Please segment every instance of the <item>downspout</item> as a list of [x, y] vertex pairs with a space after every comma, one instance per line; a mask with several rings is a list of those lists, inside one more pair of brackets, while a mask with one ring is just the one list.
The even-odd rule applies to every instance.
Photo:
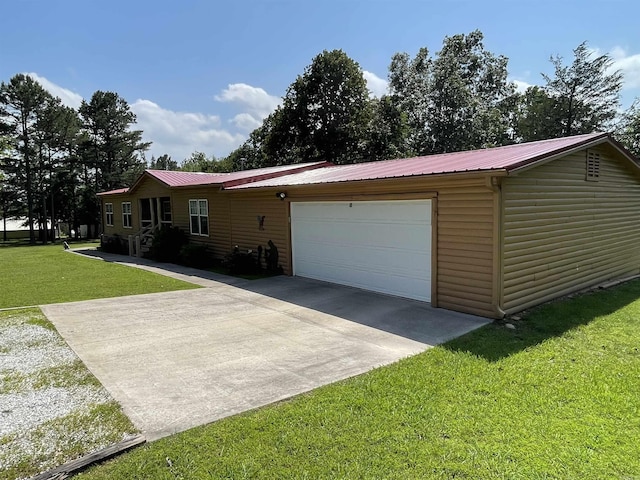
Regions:
[[502, 308], [501, 303], [503, 283], [502, 260], [502, 248], [503, 242], [502, 233], [502, 198], [501, 177], [493, 176], [488, 176], [486, 179], [486, 185], [493, 193], [493, 254], [492, 305], [496, 318], [502, 319], [506, 316], [506, 312]]

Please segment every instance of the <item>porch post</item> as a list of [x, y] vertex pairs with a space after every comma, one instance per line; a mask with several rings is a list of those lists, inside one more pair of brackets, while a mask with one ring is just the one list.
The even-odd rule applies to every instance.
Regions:
[[151, 227], [152, 229], [155, 227], [156, 223], [156, 218], [155, 211], [153, 203], [153, 198], [149, 198], [149, 202], [151, 217]]

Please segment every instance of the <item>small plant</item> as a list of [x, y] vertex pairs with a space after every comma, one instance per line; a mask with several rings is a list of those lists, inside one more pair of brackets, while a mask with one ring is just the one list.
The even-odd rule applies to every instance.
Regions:
[[155, 233], [152, 242], [150, 253], [150, 257], [154, 260], [159, 262], [178, 263], [180, 258], [180, 254], [183, 247], [188, 244], [188, 238], [182, 229], [176, 227], [163, 227]]
[[229, 269], [229, 273], [233, 275], [258, 273], [260, 271], [260, 267], [252, 250], [241, 251], [237, 245], [236, 245], [231, 253], [225, 258], [224, 265]]

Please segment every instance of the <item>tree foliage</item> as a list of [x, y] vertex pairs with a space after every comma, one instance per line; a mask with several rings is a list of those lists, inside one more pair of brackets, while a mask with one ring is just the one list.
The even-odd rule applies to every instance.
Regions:
[[216, 173], [233, 171], [229, 158], [218, 161], [213, 154], [209, 159], [204, 152], [192, 152], [190, 157], [184, 160], [178, 170], [190, 172], [199, 172]]
[[95, 186], [97, 190], [109, 190], [123, 187], [128, 185], [144, 170], [145, 164], [142, 155], [149, 147], [151, 143], [142, 142], [142, 131], [130, 129], [136, 123], [136, 117], [125, 100], [113, 92], [96, 91], [89, 102], [83, 100], [79, 110], [85, 137], [85, 147], [83, 151], [86, 156], [85, 163], [93, 168]]
[[168, 154], [163, 154], [156, 159], [153, 155], [150, 161], [148, 168], [154, 170], [178, 170], [179, 167], [177, 162], [171, 159], [171, 156], [167, 155]]
[[142, 132], [131, 128], [136, 119], [124, 100], [112, 92], [96, 92], [90, 102], [83, 101], [79, 112], [62, 104], [60, 99], [51, 95], [36, 81], [28, 75], [18, 74], [0, 85], [0, 134], [5, 142], [0, 159], [0, 169], [3, 173], [2, 200], [3, 215], [27, 216], [32, 243], [36, 238], [36, 225], [43, 242], [54, 236], [45, 230], [50, 220], [65, 219], [71, 229], [78, 231], [79, 224], [97, 225], [99, 221], [99, 206], [95, 195], [98, 191], [127, 186], [145, 167], [142, 154], [149, 144], [141, 141]]
[[27, 75], [17, 74], [7, 83], [0, 84], [0, 122], [4, 125], [3, 130], [9, 132], [10, 143], [9, 154], [3, 163], [3, 169], [10, 178], [13, 186], [17, 192], [17, 197], [26, 200], [26, 210], [29, 228], [30, 241], [35, 243], [35, 232], [34, 228], [37, 188], [37, 180], [39, 179], [43, 161], [42, 153], [37, 142], [39, 133], [38, 126], [42, 124], [47, 106], [53, 101], [53, 97], [37, 82]]
[[640, 99], [636, 99], [630, 108], [623, 113], [616, 129], [617, 136], [621, 143], [633, 154], [640, 159]]
[[289, 87], [283, 101], [283, 105], [265, 119], [263, 123], [238, 150], [230, 155], [234, 169], [277, 165], [325, 160], [337, 163], [352, 163], [363, 159], [366, 149], [364, 143], [371, 114], [368, 89], [360, 66], [341, 50], [321, 52], [297, 79]]
[[564, 65], [562, 57], [557, 55], [550, 58], [554, 68], [554, 77], [542, 74], [546, 84], [543, 88], [531, 87], [521, 97], [521, 103], [516, 122], [516, 129], [519, 140], [524, 141], [568, 136], [606, 130], [611, 127], [617, 113], [623, 77], [620, 71], [611, 72], [613, 61], [608, 54], [597, 55], [583, 42], [573, 50], [574, 56], [571, 65]]

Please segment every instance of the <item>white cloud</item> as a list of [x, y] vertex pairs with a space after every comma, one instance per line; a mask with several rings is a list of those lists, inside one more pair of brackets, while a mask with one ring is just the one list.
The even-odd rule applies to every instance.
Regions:
[[[147, 158], [167, 154], [179, 162], [188, 157], [195, 151], [200, 151], [209, 155], [213, 154], [219, 157], [226, 155], [245, 141], [249, 132], [261, 125], [264, 118], [277, 108], [282, 99], [267, 93], [264, 89], [241, 83], [231, 84], [214, 98], [218, 101], [232, 104], [238, 107], [238, 112], [232, 119], [224, 120], [218, 115], [193, 112], [183, 112], [166, 109], [150, 100], [140, 99], [129, 105], [137, 118], [137, 124], [132, 127], [143, 131], [143, 140], [153, 142], [147, 154]], [[31, 77], [37, 81], [50, 93], [61, 98], [63, 104], [78, 109], [83, 99], [81, 95], [62, 87], [35, 73], [27, 73]]]
[[252, 131], [262, 125], [262, 121], [257, 119], [252, 115], [248, 113], [240, 113], [230, 120], [236, 127], [244, 131]]
[[34, 73], [25, 74], [41, 84], [43, 88], [53, 95], [60, 98], [64, 105], [77, 109], [80, 105], [83, 99], [82, 96], [72, 91], [57, 85], [46, 78]]
[[275, 110], [281, 102], [281, 98], [268, 94], [264, 89], [241, 83], [231, 84], [218, 95], [213, 98], [220, 102], [229, 103], [237, 105], [244, 111], [229, 121], [238, 128], [248, 132], [256, 128], [262, 124], [262, 120]]
[[137, 129], [143, 130], [145, 140], [154, 142], [148, 154], [158, 156], [166, 153], [179, 162], [191, 155], [195, 151], [200, 151], [209, 155], [214, 154], [219, 157], [225, 155], [238, 146], [245, 140], [246, 136], [238, 133], [233, 133], [220, 127], [222, 123], [219, 116], [185, 112], [178, 112], [162, 108], [157, 104], [148, 100], [138, 99], [130, 107], [137, 117]]
[[380, 97], [388, 92], [388, 84], [387, 80], [381, 78], [371, 72], [364, 70], [363, 75], [367, 83], [367, 85], [370, 91], [370, 96], [375, 97]]
[[621, 47], [617, 46], [611, 50], [610, 55], [613, 60], [613, 70], [621, 70], [624, 75], [623, 89], [633, 89], [640, 88], [640, 53], [636, 54], [631, 54]]
[[520, 93], [524, 93], [529, 87], [534, 86], [525, 81], [516, 79], [511, 79], [511, 81], [515, 84], [516, 88], [516, 91]]

